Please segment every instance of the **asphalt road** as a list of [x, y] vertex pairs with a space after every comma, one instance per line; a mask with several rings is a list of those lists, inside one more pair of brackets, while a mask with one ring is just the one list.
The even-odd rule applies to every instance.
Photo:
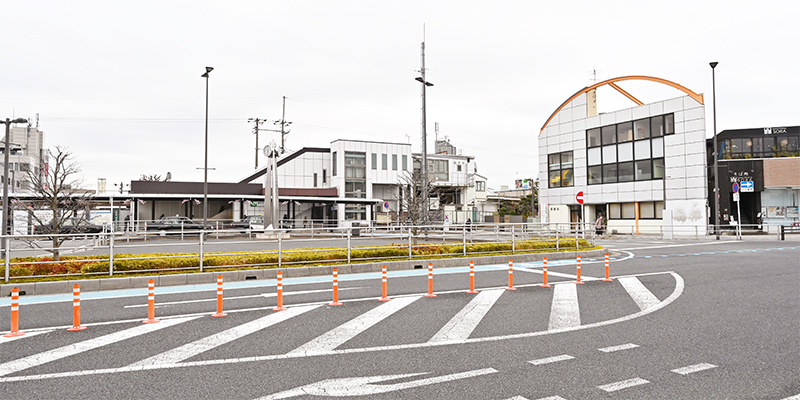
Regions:
[[[514, 291], [509, 291], [507, 265], [476, 267], [477, 294], [464, 293], [469, 284], [468, 268], [436, 269], [433, 282], [436, 298], [426, 298], [427, 271], [391, 272], [387, 284], [390, 301], [377, 301], [382, 296], [380, 274], [340, 276], [340, 307], [328, 306], [332, 296], [330, 277], [299, 278], [284, 281], [286, 311], [271, 311], [276, 304], [275, 280], [225, 284], [225, 318], [215, 318], [214, 285], [157, 289], [155, 314], [161, 323], [141, 324], [147, 315], [146, 290], [103, 292], [90, 301], [87, 293], [81, 303], [83, 332], [65, 332], [73, 322], [70, 296], [22, 297], [20, 324], [26, 335], [16, 339], [0, 338], [0, 398], [29, 399], [206, 399], [333, 398], [346, 397], [380, 399], [708, 399], [784, 399], [800, 394], [800, 242], [777, 242], [772, 237], [761, 240], [705, 242], [606, 240], [613, 258], [610, 267], [613, 282], [603, 282], [604, 260], [582, 260], [583, 285], [575, 285], [576, 262], [551, 262], [549, 268], [550, 288], [542, 288], [542, 263], [515, 264]], [[8, 298], [0, 302], [0, 332], [9, 331]]]

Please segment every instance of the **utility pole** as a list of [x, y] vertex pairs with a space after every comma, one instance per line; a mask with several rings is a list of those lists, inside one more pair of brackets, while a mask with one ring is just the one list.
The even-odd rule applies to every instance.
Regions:
[[280, 121], [275, 121], [275, 125], [280, 124], [281, 142], [280, 150], [280, 154], [285, 154], [285, 137], [291, 130], [289, 126], [292, 123], [285, 120], [285, 114], [286, 96], [283, 96], [282, 117]]
[[259, 129], [259, 125], [263, 124], [265, 121], [264, 119], [256, 118], [249, 118], [247, 122], [254, 122], [253, 132], [255, 136], [255, 165], [254, 169], [258, 169], [258, 156], [260, 148], [259, 147], [258, 136], [258, 132], [264, 129]]
[[423, 218], [422, 216], [423, 225], [427, 225], [429, 221], [429, 212], [430, 208], [429, 203], [428, 183], [427, 145], [426, 116], [426, 88], [434, 84], [429, 82], [425, 78], [426, 67], [425, 69], [425, 41], [421, 42], [421, 76], [414, 79], [421, 83], [421, 100], [422, 104], [421, 139], [422, 164], [421, 168], [422, 172], [422, 185], [423, 207]]

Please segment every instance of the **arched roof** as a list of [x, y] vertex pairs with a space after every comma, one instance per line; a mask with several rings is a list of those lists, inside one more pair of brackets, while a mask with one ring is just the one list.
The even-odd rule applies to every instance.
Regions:
[[561, 104], [551, 115], [543, 125], [539, 132], [541, 133], [557, 113], [563, 109], [567, 104], [582, 94], [597, 88], [601, 86], [608, 85], [612, 87], [639, 105], [643, 105], [643, 103], [619, 87], [615, 82], [631, 80], [639, 80], [650, 81], [663, 84], [680, 90], [688, 95], [701, 104], [704, 104], [703, 95], [698, 94], [683, 86], [674, 82], [661, 78], [646, 76], [635, 75], [633, 76], [626, 76], [609, 79], [584, 88], [573, 95]]

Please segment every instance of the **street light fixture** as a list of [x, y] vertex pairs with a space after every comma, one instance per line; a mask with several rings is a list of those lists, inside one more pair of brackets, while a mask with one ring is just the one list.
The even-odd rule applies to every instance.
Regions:
[[718, 64], [718, 62], [710, 62], [709, 64], [712, 69], [712, 93], [714, 101], [713, 106], [713, 151], [712, 151], [714, 170], [714, 210], [715, 232], [716, 240], [720, 240], [719, 207], [719, 200], [718, 159], [717, 129], [716, 122], [716, 105], [715, 82], [715, 68]]
[[[10, 143], [10, 125], [18, 123], [27, 123], [28, 121], [23, 118], [19, 118], [12, 120], [6, 117], [5, 121], [0, 121], [1, 123], [5, 124], [4, 154], [3, 183], [2, 217], [2, 222], [0, 225], [4, 239], [2, 243], [2, 257], [5, 258], [7, 246], [7, 237], [5, 237], [8, 233], [8, 216], [9, 218], [8, 205], [9, 201], [8, 196], [8, 186]], [[5, 281], [8, 281], [8, 269], [6, 271]]]
[[203, 218], [203, 229], [206, 228], [208, 213], [208, 102], [209, 74], [215, 68], [211, 67], [206, 67], [206, 72], [200, 76], [206, 79], [206, 87], [205, 110], [205, 146], [204, 169], [204, 195]]

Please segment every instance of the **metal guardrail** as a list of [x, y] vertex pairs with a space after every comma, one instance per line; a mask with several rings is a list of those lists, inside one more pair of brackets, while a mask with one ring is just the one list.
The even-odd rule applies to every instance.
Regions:
[[[551, 239], [553, 247], [541, 250], [559, 250], [587, 246], [580, 240], [586, 238], [593, 247], [593, 236], [577, 231], [569, 233], [544, 227], [532, 227], [525, 224], [462, 224], [456, 225], [365, 227], [316, 227], [265, 231], [219, 229], [210, 231], [190, 230], [175, 231], [173, 235], [160, 236], [158, 232], [109, 232], [91, 235], [14, 235], [2, 237], [6, 251], [3, 258], [6, 282], [16, 279], [42, 277], [79, 277], [96, 275], [111, 276], [128, 273], [147, 273], [168, 271], [279, 267], [328, 263], [346, 263], [435, 257], [447, 248], [446, 255], [488, 255], [508, 252], [515, 253], [528, 251], [522, 243], [532, 239]], [[115, 268], [123, 263], [163, 259], [179, 266], [168, 268], [153, 268], [122, 271]], [[215, 266], [218, 257], [236, 257], [242, 259], [271, 258], [275, 261], [237, 263], [233, 265]], [[358, 254], [364, 250], [386, 249], [386, 244], [393, 244], [395, 251], [383, 256], [363, 257]], [[325, 251], [331, 256], [324, 260], [304, 259], [303, 254]], [[495, 243], [505, 245], [501, 250], [476, 249], [472, 244]], [[80, 270], [87, 265], [102, 266], [102, 271]], [[53, 246], [53, 238], [65, 241], [60, 247]], [[55, 261], [52, 256], [55, 250], [62, 260]]]

